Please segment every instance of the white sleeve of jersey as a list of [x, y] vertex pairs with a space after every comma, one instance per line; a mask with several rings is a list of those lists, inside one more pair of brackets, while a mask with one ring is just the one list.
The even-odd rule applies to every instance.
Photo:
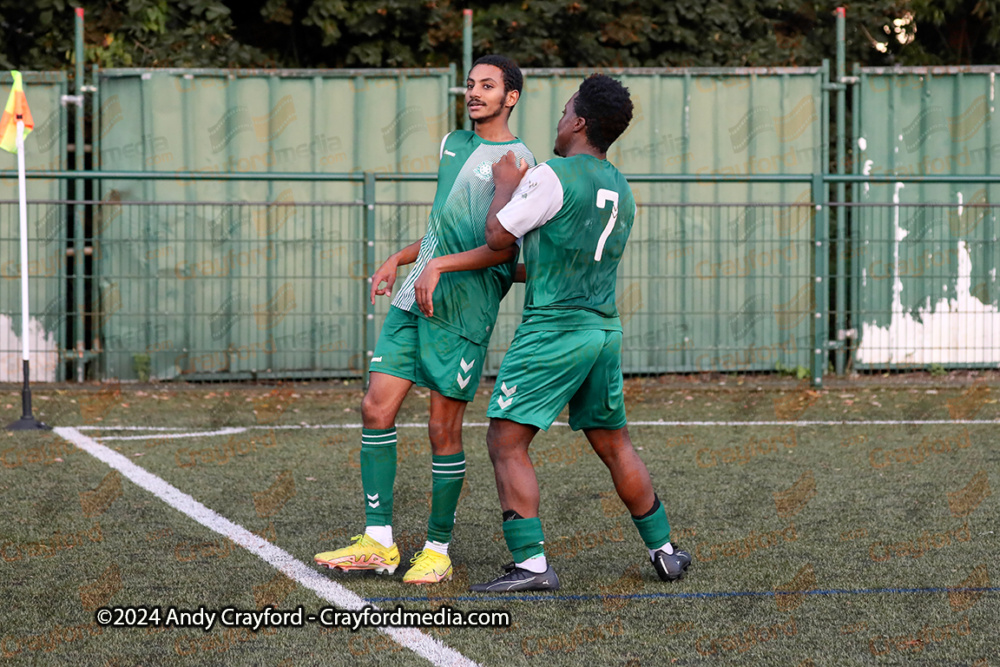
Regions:
[[447, 140], [451, 133], [447, 133], [443, 138], [440, 145], [439, 156], [439, 161], [443, 159], [444, 148]]
[[502, 226], [509, 232], [519, 238], [543, 225], [557, 214], [563, 205], [563, 188], [557, 175], [547, 164], [543, 163], [528, 170], [513, 194], [511, 200], [498, 212], [497, 217]]

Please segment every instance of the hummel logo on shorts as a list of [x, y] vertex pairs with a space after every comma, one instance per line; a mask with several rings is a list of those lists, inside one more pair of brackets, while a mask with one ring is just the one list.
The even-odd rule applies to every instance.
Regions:
[[[461, 389], [464, 389], [468, 384], [471, 378], [471, 375], [463, 376], [460, 371], [457, 375], [457, 381]], [[475, 363], [475, 359], [470, 363], [466, 362], [463, 356], [460, 364], [463, 371], [467, 374], [471, 370]]]
[[516, 392], [517, 386], [507, 387], [505, 382], [502, 382], [501, 389], [502, 393], [507, 397], [506, 401], [503, 397], [498, 397], [497, 400], [499, 407], [503, 410], [507, 409], [510, 406], [514, 399], [512, 397]]
[[381, 362], [383, 358], [384, 357], [380, 356], [378, 357], [373, 357], [372, 359], [372, 363]]
[[455, 156], [455, 153], [448, 150], [444, 150], [444, 154], [450, 156]]

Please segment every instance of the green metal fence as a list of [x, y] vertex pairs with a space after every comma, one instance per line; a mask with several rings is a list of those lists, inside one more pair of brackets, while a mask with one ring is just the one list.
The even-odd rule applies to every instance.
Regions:
[[[625, 325], [623, 368], [628, 375], [691, 372], [791, 372], [821, 380], [837, 351], [846, 351], [857, 368], [991, 367], [1000, 361], [1000, 322], [995, 273], [979, 274], [972, 267], [998, 255], [996, 239], [941, 241], [935, 234], [957, 224], [967, 228], [996, 216], [992, 204], [971, 202], [961, 212], [952, 204], [905, 205], [888, 201], [830, 206], [825, 200], [830, 182], [856, 181], [863, 177], [780, 176], [809, 188], [810, 198], [799, 202], [643, 203], [619, 273], [618, 307]], [[93, 270], [82, 277], [89, 295], [84, 320], [91, 377], [127, 379], [249, 379], [363, 376], [389, 301], [368, 302], [368, 277], [384, 257], [422, 234], [430, 204], [377, 199], [374, 174], [360, 177], [364, 196], [360, 202], [132, 202], [109, 200], [83, 202], [96, 222], [85, 244]], [[523, 290], [518, 285], [509, 295], [490, 344], [487, 373], [496, 369], [516, 327]], [[901, 295], [914, 285], [934, 280], [948, 285], [957, 275], [957, 282], [900, 327]], [[74, 376], [65, 365], [79, 356], [49, 341], [32, 345], [55, 379]], [[840, 245], [831, 236], [831, 209], [844, 206], [859, 235]], [[67, 323], [59, 300], [34, 311], [47, 330]], [[68, 284], [53, 267], [31, 265], [33, 286]], [[32, 203], [31, 218], [40, 218], [43, 211], [66, 210], [73, 202], [55, 200]], [[634, 175], [633, 182], [661, 180], [697, 186], [699, 177]], [[841, 316], [833, 305], [840, 289], [852, 289], [851, 310]], [[16, 237], [5, 233], [0, 242], [5, 257], [15, 257]], [[5, 280], [17, 276], [15, 261], [0, 264]], [[845, 259], [845, 276], [830, 269], [837, 258]], [[5, 220], [17, 207], [11, 201], [0, 203]], [[35, 257], [48, 240], [41, 236], [31, 242]], [[906, 238], [899, 235], [900, 221], [910, 221]], [[836, 329], [840, 318], [859, 329]], [[730, 181], [717, 176], [713, 187], [726, 187]]]
[[[854, 101], [855, 174], [886, 177], [883, 182], [859, 183], [853, 187], [851, 226], [853, 269], [853, 327], [858, 333], [854, 359], [858, 368], [967, 367], [1000, 366], [1000, 301], [998, 227], [993, 202], [1000, 201], [1000, 184], [977, 176], [996, 173], [998, 139], [994, 130], [996, 67], [938, 67], [930, 68], [860, 68]], [[903, 176], [941, 177], [928, 182], [904, 182]]]
[[[817, 68], [753, 70], [633, 70], [612, 72], [634, 91], [636, 120], [608, 156], [630, 177], [640, 210], [619, 276], [618, 306], [626, 324], [624, 370], [632, 375], [679, 372], [791, 372], [819, 383], [825, 373], [857, 370], [999, 366], [996, 214], [990, 202], [1000, 179], [991, 175], [993, 81], [1000, 68], [859, 70], [832, 83], [827, 65]], [[448, 94], [454, 70], [329, 72], [98, 71], [94, 171], [66, 172], [58, 160], [31, 173], [31, 273], [39, 340], [32, 341], [46, 378], [221, 379], [363, 376], [389, 301], [368, 304], [367, 277], [388, 254], [423, 235], [434, 185], [439, 137], [452, 126]], [[515, 131], [546, 160], [561, 105], [586, 73], [582, 70], [526, 70], [525, 92], [512, 118]], [[16, 209], [9, 189], [0, 205], [0, 319], [0, 353], [9, 381], [21, 377], [13, 331], [18, 331]], [[851, 152], [838, 130], [838, 165], [853, 176], [830, 174], [830, 94], [850, 93], [855, 118]], [[503, 304], [487, 365], [495, 371], [519, 319], [522, 291], [517, 286]], [[43, 139], [55, 156], [65, 156], [66, 137], [39, 129], [31, 140]], [[73, 207], [65, 183], [85, 179], [91, 199]], [[55, 114], [66, 80], [55, 78], [48, 106]]]

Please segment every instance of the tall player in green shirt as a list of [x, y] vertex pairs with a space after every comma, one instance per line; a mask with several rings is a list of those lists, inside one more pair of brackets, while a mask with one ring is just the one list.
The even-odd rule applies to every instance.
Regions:
[[508, 151], [534, 165], [534, 158], [522, 142], [511, 134], [507, 122], [520, 94], [524, 78], [515, 64], [503, 56], [488, 56], [478, 59], [468, 75], [465, 97], [470, 118], [475, 122], [475, 132], [458, 131], [448, 134], [441, 143], [438, 183], [425, 237], [390, 257], [372, 276], [370, 298], [380, 295], [392, 296], [398, 265], [416, 263], [392, 302], [370, 362], [370, 385], [362, 403], [363, 426], [360, 459], [367, 528], [348, 547], [315, 555], [316, 563], [335, 569], [394, 573], [401, 559], [392, 535], [393, 489], [396, 471], [396, 414], [413, 383], [431, 389], [429, 435], [432, 452], [432, 504], [425, 547], [412, 558], [404, 583], [429, 584], [451, 579], [453, 569], [448, 552], [458, 501], [466, 472], [461, 432], [465, 407], [474, 397], [501, 300], [513, 282], [518, 249], [512, 246], [496, 252], [485, 246], [485, 219], [493, 197], [492, 165]]
[[607, 149], [626, 129], [633, 115], [629, 91], [611, 77], [595, 75], [585, 80], [567, 103], [558, 125], [554, 151], [558, 157], [531, 169], [510, 153], [494, 167], [495, 194], [487, 219], [487, 244], [496, 251], [510, 248], [523, 236], [526, 289], [523, 318], [499, 371], [487, 414], [491, 419], [487, 437], [503, 515], [503, 532], [515, 564], [494, 581], [471, 586], [473, 591], [492, 592], [559, 589], [559, 580], [545, 558], [539, 509], [539, 489], [527, 448], [539, 429], [548, 429], [568, 401], [571, 428], [582, 431], [609, 470], [618, 494], [627, 507], [661, 580], [680, 580], [690, 563], [690, 555], [672, 545], [666, 512], [654, 492], [647, 469], [634, 450], [626, 426], [621, 365], [622, 326], [615, 306], [617, 269], [637, 211], [629, 183], [606, 158]]

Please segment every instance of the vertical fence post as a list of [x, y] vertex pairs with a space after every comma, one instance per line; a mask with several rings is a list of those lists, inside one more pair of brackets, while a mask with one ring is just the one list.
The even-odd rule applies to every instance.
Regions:
[[818, 171], [814, 171], [812, 178], [812, 199], [814, 206], [814, 260], [813, 265], [814, 297], [813, 330], [814, 334], [811, 369], [812, 382], [814, 386], [821, 386], [829, 349], [829, 290], [830, 286], [829, 257], [830, 218], [829, 213], [829, 185], [825, 178], [829, 171], [829, 82], [830, 74], [829, 61], [824, 59], [822, 63], [822, 73], [821, 134], [823, 147]]
[[[838, 86], [836, 92], [836, 152], [837, 174], [844, 175], [846, 167], [846, 78], [845, 55], [845, 7], [837, 7], [836, 12], [836, 31], [837, 35], [836, 58], [836, 82]], [[845, 186], [843, 181], [836, 183], [836, 274], [834, 283], [836, 304], [835, 328], [836, 338], [840, 342], [842, 331], [846, 331], [846, 290], [847, 286], [845, 248], [847, 241], [846, 233]], [[845, 373], [845, 351], [843, 345], [838, 345], [835, 352], [835, 371], [838, 376]]]
[[364, 384], [367, 389], [369, 381], [370, 360], [373, 354], [376, 339], [375, 322], [375, 307], [370, 298], [371, 274], [374, 270], [375, 256], [376, 221], [375, 203], [376, 187], [376, 174], [372, 172], [364, 172], [363, 198], [364, 202], [364, 264], [362, 271], [368, 278], [361, 281], [366, 313], [363, 326], [364, 342], [364, 354], [362, 359]]
[[827, 243], [829, 218], [828, 213], [828, 185], [822, 173], [813, 173], [812, 178], [812, 199], [814, 206], [814, 260], [813, 265], [814, 295], [813, 330], [814, 334], [811, 373], [813, 385], [821, 386], [826, 363], [828, 346], [828, 285], [829, 267], [828, 254], [829, 248]]
[[[844, 332], [844, 342], [848, 349], [847, 363], [854, 366], [858, 339], [857, 331], [860, 324], [859, 310], [861, 301], [859, 264], [862, 260], [862, 253], [868, 254], [868, 246], [858, 244], [861, 228], [860, 209], [856, 206], [860, 200], [858, 183], [854, 181], [851, 185], [851, 200], [854, 205], [850, 208], [849, 219], [851, 228], [850, 243], [850, 268], [849, 287], [850, 299], [848, 305], [849, 316], [847, 322], [849, 330]], [[852, 73], [858, 83], [852, 94], [852, 150], [853, 156], [851, 174], [860, 175], [863, 168], [864, 154], [858, 142], [861, 135], [861, 97], [864, 90], [859, 63], [854, 63]]]
[[[85, 275], [84, 271], [85, 261], [85, 229], [83, 204], [75, 203], [73, 207], [74, 233], [73, 247], [74, 269], [74, 299], [75, 303], [74, 334], [74, 346], [76, 353], [76, 382], [83, 382], [85, 366]], [[75, 117], [74, 164], [75, 171], [80, 172], [84, 171], [84, 152], [85, 148], [84, 113], [84, 8], [75, 8], [75, 67], [74, 92], [77, 97]], [[84, 188], [84, 179], [74, 179], [74, 202], [81, 202], [85, 199]]]
[[[91, 98], [91, 171], [96, 171], [100, 168], [101, 106], [98, 94], [99, 67], [92, 64], [90, 89]], [[104, 213], [100, 205], [92, 205], [90, 211], [92, 226], [91, 285], [100, 286], [101, 252], [101, 244], [100, 233], [103, 229], [102, 220]], [[103, 354], [103, 344], [99, 350], [93, 343], [89, 358], [94, 360], [93, 368], [98, 379], [104, 379], [107, 366], [106, 358]], [[102, 181], [94, 178], [91, 182], [90, 200], [99, 201], [103, 195]], [[96, 332], [91, 338], [92, 342], [100, 334], [103, 343], [103, 332]]]

